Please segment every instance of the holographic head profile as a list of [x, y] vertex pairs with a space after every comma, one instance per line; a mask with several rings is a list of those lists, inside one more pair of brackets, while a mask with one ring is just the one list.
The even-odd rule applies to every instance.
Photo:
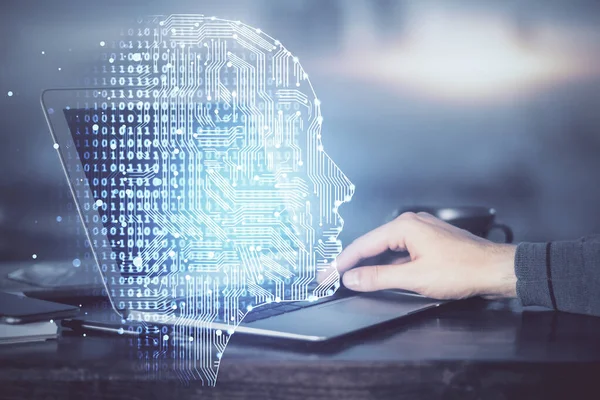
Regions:
[[[252, 308], [270, 302], [310, 300], [331, 294], [339, 287], [339, 276], [335, 271], [317, 285], [316, 272], [326, 269], [342, 249], [338, 237], [344, 223], [337, 212], [340, 205], [350, 200], [355, 188], [324, 150], [321, 138], [323, 120], [320, 101], [298, 59], [277, 40], [243, 23], [196, 15], [145, 18], [136, 28], [124, 31], [121, 40], [103, 43], [102, 65], [94, 69], [93, 77], [99, 95], [88, 126], [78, 128], [92, 139], [87, 149], [79, 148], [79, 154], [97, 152], [91, 161], [99, 172], [88, 172], [87, 178], [94, 194], [91, 205], [101, 213], [108, 245], [94, 247], [98, 259], [113, 259], [122, 277], [108, 286], [115, 308], [140, 308], [169, 319], [177, 325], [178, 332], [215, 357], [188, 360], [201, 380], [214, 385], [218, 363], [227, 341], [225, 333], [214, 326], [227, 326], [230, 334]], [[81, 118], [69, 112], [73, 128]], [[190, 318], [198, 322], [190, 327]]]

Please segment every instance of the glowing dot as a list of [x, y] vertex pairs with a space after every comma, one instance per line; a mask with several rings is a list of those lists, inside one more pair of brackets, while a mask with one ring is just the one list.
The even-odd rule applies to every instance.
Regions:
[[168, 252], [170, 253], [168, 253], [170, 257], [174, 257], [175, 256], [175, 252], [172, 250], [170, 251]]
[[179, 154], [180, 150], [178, 149], [174, 149], [173, 153], [175, 154]]
[[41, 54], [44, 55], [45, 55], [45, 51], [42, 51]]
[[238, 165], [237, 168], [237, 170], [242, 170], [242, 166], [240, 165]]
[[194, 337], [192, 336], [190, 336], [189, 339], [190, 342], [193, 342], [194, 341]]
[[321, 145], [319, 145], [318, 148], [319, 151], [323, 151], [324, 149], [325, 148]]
[[101, 207], [103, 205], [103, 201], [100, 199], [98, 199], [95, 203], [97, 207]]
[[61, 216], [57, 216], [56, 219], [57, 222], [61, 222], [62, 221], [62, 217]]
[[256, 33], [260, 33], [259, 34], [262, 32], [261, 29], [256, 29]]
[[301, 112], [299, 111], [297, 111], [296, 114], [297, 116], [301, 116]]
[[296, 84], [297, 87], [300, 87], [301, 85], [298, 81]]
[[236, 96], [237, 98], [237, 92], [233, 91], [231, 94], [231, 96], [235, 98]]
[[96, 131], [100, 128], [99, 127], [98, 124], [94, 124], [92, 127], [93, 130]]
[[58, 71], [62, 71], [62, 68], [60, 67], [58, 67]]
[[159, 178], [154, 178], [153, 180], [153, 184], [154, 186], [158, 186], [162, 184], [162, 180]]
[[86, 337], [86, 333], [83, 333], [82, 336], [85, 337]]
[[299, 61], [298, 57], [293, 57], [293, 61], [297, 63], [298, 61], [299, 63]]
[[32, 254], [32, 258], [35, 259], [37, 259], [37, 254]]
[[280, 213], [278, 212], [274, 212], [274, 216], [277, 217], [281, 216], [280, 215]]
[[255, 247], [253, 246], [249, 246], [249, 251], [254, 251], [255, 249]]
[[138, 256], [133, 259], [133, 265], [136, 267], [141, 267], [143, 263], [143, 261], [141, 257]]
[[212, 99], [212, 98], [209, 94], [207, 97], [208, 102], [209, 101], [213, 100]]
[[8, 91], [7, 95], [10, 97], [14, 96], [13, 95], [13, 92], [12, 91]]
[[59, 144], [58, 143], [54, 143], [53, 147], [54, 149], [58, 149], [59, 148]]
[[321, 105], [321, 101], [317, 98], [315, 98], [314, 103], [317, 107], [318, 106]]
[[182, 135], [181, 134], [183, 133], [182, 129], [178, 129], [176, 130], [176, 134]]
[[172, 34], [176, 34], [176, 32], [177, 32], [175, 28], [172, 28]]
[[227, 67], [231, 67], [234, 65], [230, 62], [228, 62], [227, 65]]
[[178, 308], [176, 304], [173, 304], [171, 308], [174, 310]]
[[165, 21], [164, 23], [164, 21], [160, 21], [159, 24], [160, 26], [164, 26]]
[[117, 144], [114, 142], [110, 144], [110, 148], [113, 150], [115, 150], [117, 148]]
[[232, 38], [233, 37], [235, 39], [239, 38], [238, 37], [238, 35], [237, 34], [233, 34]]
[[176, 176], [180, 175], [179, 174], [178, 171], [173, 171], [173, 175]]
[[303, 164], [303, 163], [300, 159], [298, 162], [299, 167], [300, 166], [304, 165]]
[[122, 221], [121, 224], [122, 227], [126, 227], [127, 225], [128, 224], [124, 221]]
[[275, 302], [277, 303], [281, 302], [281, 298], [280, 297], [276, 297]]
[[249, 311], [249, 312], [253, 310], [253, 306], [249, 305], [248, 307], [247, 305], [247, 311]]
[[263, 130], [268, 130], [269, 128], [268, 124], [267, 126], [266, 124], [263, 128], [265, 129]]
[[190, 278], [190, 275], [186, 275], [185, 278], [186, 280], [190, 280], [191, 276]]
[[215, 114], [219, 114], [219, 110], [215, 110]]
[[101, 47], [105, 46], [106, 43], [103, 41], [101, 41], [100, 44], [100, 46], [103, 46]]
[[112, 58], [111, 57], [108, 61], [110, 62], [108, 63], [112, 63], [110, 64], [114, 63], [114, 59]]
[[214, 258], [215, 257], [215, 253], [211, 251], [211, 252], [208, 253], [208, 257], [210, 258]]
[[216, 19], [215, 15], [214, 17], [213, 15], [210, 19], [213, 21]]
[[221, 336], [222, 335], [222, 331], [220, 330], [218, 330], [214, 333], [218, 336]]
[[261, 178], [257, 175], [255, 175], [254, 178], [255, 181], [257, 181]]

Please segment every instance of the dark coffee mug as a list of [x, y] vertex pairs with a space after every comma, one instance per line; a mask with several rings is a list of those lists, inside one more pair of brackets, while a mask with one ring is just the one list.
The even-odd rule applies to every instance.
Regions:
[[495, 229], [503, 230], [505, 238], [505, 243], [512, 243], [513, 239], [513, 231], [506, 225], [494, 222], [496, 214], [496, 209], [477, 206], [447, 207], [420, 207], [416, 206], [403, 209], [395, 213], [396, 216], [404, 212], [426, 212], [450, 224], [470, 232], [480, 237], [487, 238], [490, 232]]

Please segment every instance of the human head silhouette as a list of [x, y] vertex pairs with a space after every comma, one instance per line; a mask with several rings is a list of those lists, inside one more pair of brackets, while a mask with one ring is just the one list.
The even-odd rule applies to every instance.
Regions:
[[[230, 335], [249, 310], [269, 302], [310, 300], [332, 294], [339, 286], [339, 276], [335, 270], [317, 284], [316, 273], [327, 268], [342, 249], [338, 236], [344, 224], [337, 209], [351, 198], [355, 188], [323, 149], [321, 103], [297, 57], [275, 39], [243, 23], [196, 15], [176, 15], [141, 19], [138, 27], [123, 32], [120, 40], [102, 44], [104, 54], [92, 77], [98, 84], [86, 108], [64, 110], [73, 136], [88, 139], [75, 146], [93, 196], [78, 201], [97, 211], [103, 224], [90, 238], [102, 271], [119, 271], [117, 279], [104, 279], [115, 308], [142, 309], [160, 317], [148, 323], [169, 321], [176, 324], [175, 333], [186, 338], [202, 352], [209, 352], [214, 356], [187, 360], [205, 383], [214, 384], [219, 360], [227, 341], [227, 333], [213, 327], [226, 325]], [[106, 236], [104, 241], [94, 240], [96, 236]]]

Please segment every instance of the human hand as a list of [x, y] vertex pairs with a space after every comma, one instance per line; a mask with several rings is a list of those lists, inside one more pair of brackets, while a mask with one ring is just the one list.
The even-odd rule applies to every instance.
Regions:
[[[400, 289], [413, 291], [428, 297], [439, 299], [460, 299], [475, 296], [482, 296], [490, 298], [516, 297], [516, 277], [514, 269], [515, 245], [494, 243], [453, 226], [426, 213], [404, 213], [392, 221], [362, 236], [345, 248], [332, 265], [343, 277], [343, 282], [346, 287], [355, 291], [366, 292], [387, 289]], [[396, 252], [408, 252], [409, 256], [398, 256], [389, 264], [354, 267], [368, 259], [382, 254], [389, 250]]]

